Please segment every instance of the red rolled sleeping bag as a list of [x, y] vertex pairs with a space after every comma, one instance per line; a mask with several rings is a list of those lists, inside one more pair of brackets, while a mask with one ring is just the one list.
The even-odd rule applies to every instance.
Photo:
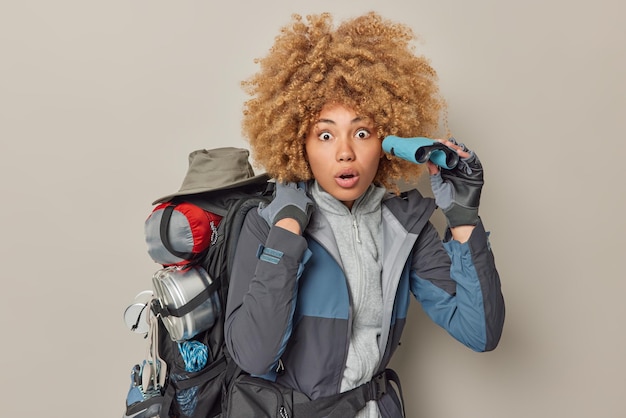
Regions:
[[155, 207], [145, 222], [145, 237], [150, 257], [156, 262], [164, 266], [183, 266], [194, 262], [211, 244], [216, 237], [216, 231], [222, 217], [214, 213], [205, 210], [188, 202], [166, 202]]

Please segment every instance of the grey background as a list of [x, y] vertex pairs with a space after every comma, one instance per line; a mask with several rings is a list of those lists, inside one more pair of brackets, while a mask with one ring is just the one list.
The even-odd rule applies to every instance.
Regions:
[[487, 170], [481, 209], [497, 259], [507, 303], [507, 319], [501, 345], [492, 353], [478, 355], [461, 346], [427, 320], [416, 303], [412, 305], [410, 323], [394, 363], [402, 377], [410, 417], [626, 417], [623, 397], [626, 389], [625, 276], [622, 266], [625, 257], [624, 120], [626, 113], [626, 6], [618, 0], [505, 2], [492, 0], [285, 1], [239, 2], [138, 0], [80, 1], [4, 1], [0, 6], [0, 196], [0, 252], [2, 259], [2, 388], [0, 395], [4, 416], [120, 417], [123, 412], [130, 367], [145, 355], [146, 341], [126, 329], [121, 314], [137, 293], [151, 287], [150, 278], [158, 266], [147, 257], [142, 223], [152, 209], [151, 200], [178, 190], [187, 167], [187, 154], [194, 149], [246, 144], [241, 139], [239, 124], [244, 95], [238, 83], [256, 70], [253, 59], [264, 54], [291, 13], [333, 12], [340, 19], [373, 10], [411, 25], [422, 38], [417, 49], [430, 57], [449, 105], [449, 121], [451, 132], [477, 150]]

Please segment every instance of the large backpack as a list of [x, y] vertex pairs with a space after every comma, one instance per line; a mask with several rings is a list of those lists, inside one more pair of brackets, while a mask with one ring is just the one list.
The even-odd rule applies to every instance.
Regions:
[[[145, 230], [149, 256], [163, 266], [153, 275], [153, 296], [131, 305], [125, 314], [127, 325], [133, 330], [145, 333], [149, 343], [146, 358], [131, 370], [131, 385], [127, 399], [125, 417], [146, 418], [154, 417], [205, 418], [219, 416], [222, 408], [222, 395], [231, 379], [241, 371], [229, 357], [225, 345], [223, 329], [225, 307], [235, 248], [246, 214], [271, 199], [273, 184], [267, 175], [254, 175], [247, 160], [249, 151], [235, 148], [221, 148], [212, 150], [198, 150], [189, 154], [189, 169], [179, 192], [154, 201], [156, 205], [146, 221]], [[203, 286], [201, 290], [188, 297], [190, 279]], [[130, 309], [141, 305], [142, 309]]]

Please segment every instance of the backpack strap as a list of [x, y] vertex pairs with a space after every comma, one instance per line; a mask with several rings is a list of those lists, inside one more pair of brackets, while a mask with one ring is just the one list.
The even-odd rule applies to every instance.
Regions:
[[294, 404], [294, 416], [299, 417], [319, 417], [323, 416], [327, 418], [342, 418], [355, 416], [358, 411], [364, 408], [367, 403], [372, 400], [378, 400], [389, 391], [389, 383], [393, 381], [398, 388], [400, 398], [402, 405], [402, 411], [403, 417], [405, 416], [403, 396], [399, 378], [396, 372], [391, 369], [387, 369], [372, 378], [369, 382], [363, 384], [349, 391], [326, 397], [322, 397], [308, 402]]
[[181, 318], [186, 315], [198, 307], [208, 299], [209, 299], [214, 292], [220, 287], [220, 282], [217, 280], [213, 280], [210, 285], [208, 285], [200, 292], [185, 304], [178, 308], [163, 306], [159, 300], [155, 298], [152, 302], [151, 308], [154, 313], [163, 317], [172, 316]]

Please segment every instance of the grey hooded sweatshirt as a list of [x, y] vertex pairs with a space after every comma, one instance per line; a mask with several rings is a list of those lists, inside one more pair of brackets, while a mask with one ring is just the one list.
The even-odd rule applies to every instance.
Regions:
[[[318, 210], [322, 213], [331, 226], [339, 251], [343, 268], [346, 274], [352, 300], [353, 312], [353, 323], [345, 369], [340, 390], [344, 392], [370, 380], [376, 372], [380, 359], [379, 339], [382, 329], [383, 309], [381, 279], [382, 230], [381, 211], [381, 202], [387, 190], [371, 185], [361, 197], [355, 201], [352, 210], [326, 192], [315, 182], [311, 188], [311, 193], [318, 206]], [[376, 418], [380, 416], [375, 402], [371, 402], [356, 416], [360, 418]]]

